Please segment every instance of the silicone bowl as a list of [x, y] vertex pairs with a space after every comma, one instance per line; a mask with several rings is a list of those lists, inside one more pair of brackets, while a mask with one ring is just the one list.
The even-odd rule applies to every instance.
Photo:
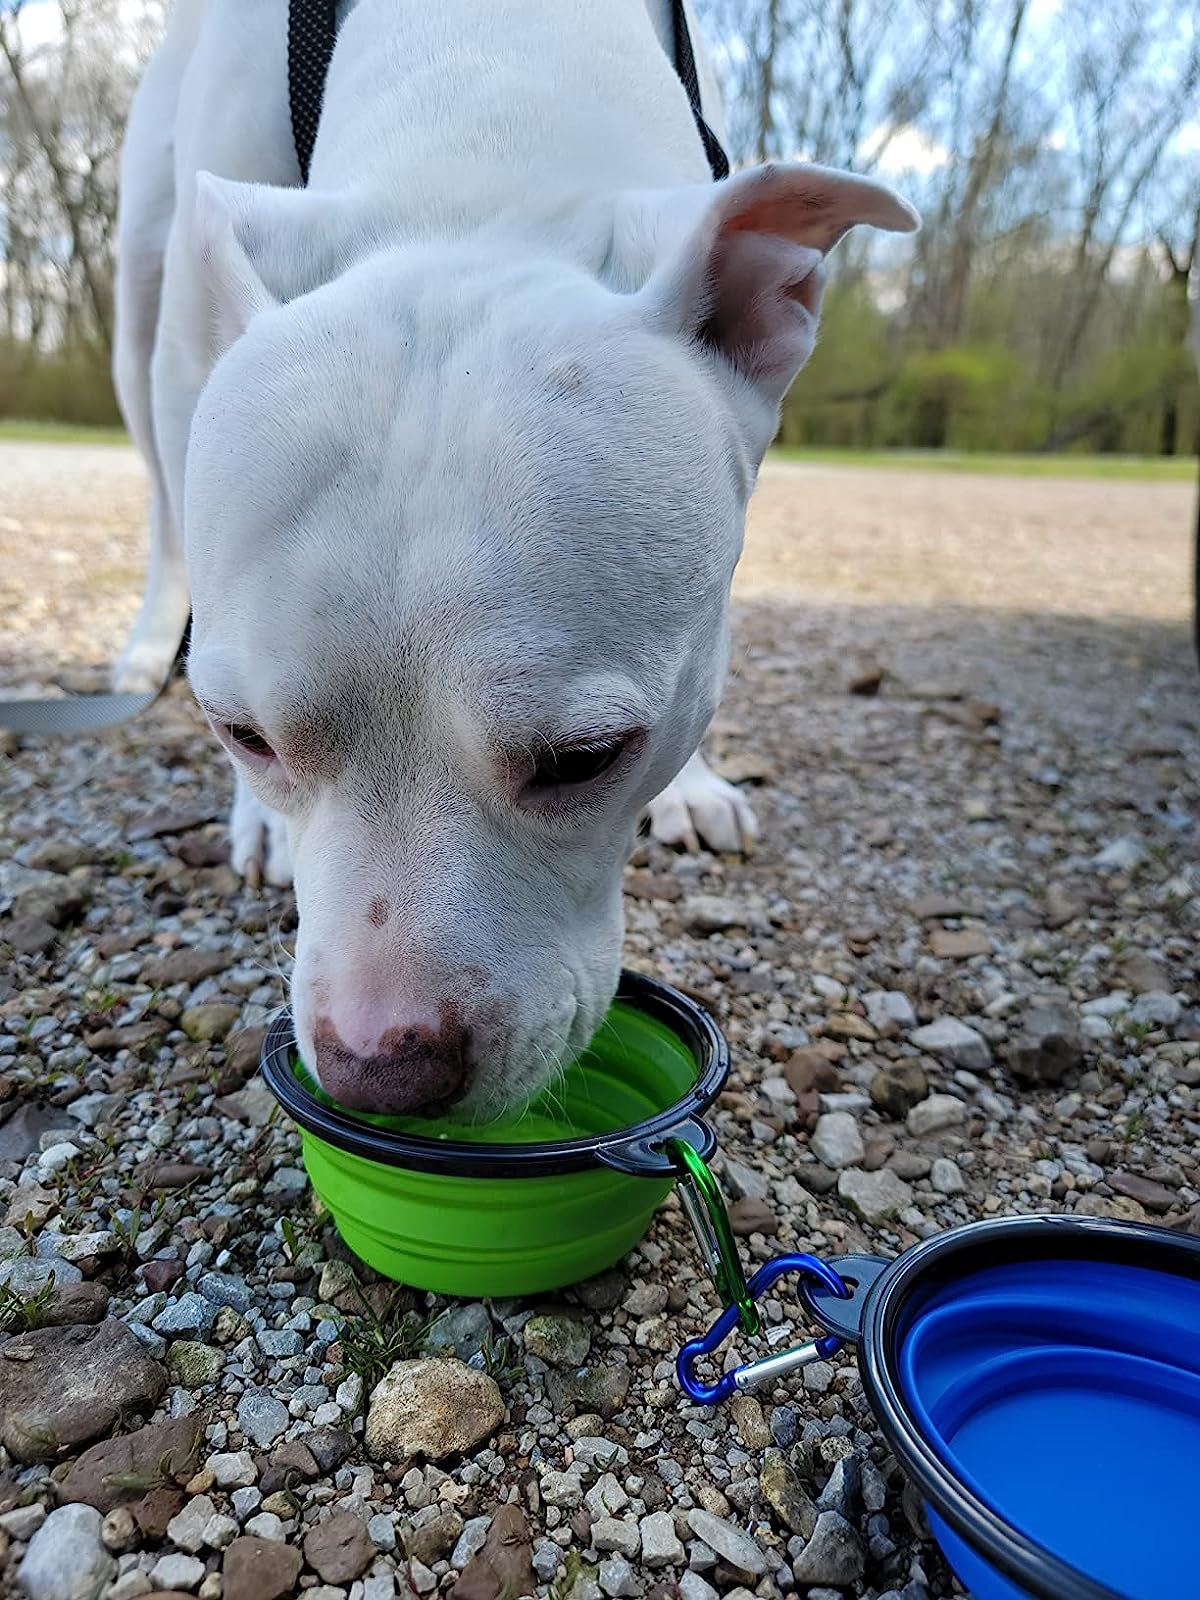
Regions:
[[298, 1058], [290, 1016], [277, 1017], [264, 1040], [261, 1068], [270, 1090], [301, 1129], [304, 1162], [313, 1185], [349, 1248], [379, 1272], [417, 1288], [470, 1297], [528, 1295], [582, 1280], [614, 1264], [644, 1235], [654, 1211], [679, 1175], [662, 1141], [681, 1137], [706, 1159], [716, 1150], [715, 1136], [701, 1115], [720, 1092], [729, 1071], [725, 1038], [705, 1011], [677, 991], [643, 975], [625, 972], [613, 1006], [591, 1044], [553, 1089], [510, 1121], [479, 1126], [346, 1111], [329, 1101]]
[[1195, 1513], [1194, 1467], [1200, 1454], [1200, 1239], [1148, 1225], [1056, 1216], [1013, 1217], [956, 1229], [914, 1247], [893, 1262], [853, 1257], [830, 1263], [850, 1282], [857, 1279], [852, 1302], [839, 1302], [807, 1285], [801, 1295], [824, 1326], [858, 1342], [863, 1385], [883, 1435], [925, 1499], [933, 1533], [974, 1600], [1175, 1600], [1200, 1596], [1200, 1577], [1191, 1520]]

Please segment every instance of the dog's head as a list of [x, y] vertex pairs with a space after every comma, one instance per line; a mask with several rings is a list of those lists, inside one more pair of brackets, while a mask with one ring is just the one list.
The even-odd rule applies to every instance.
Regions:
[[[361, 1109], [489, 1114], [525, 1102], [594, 1031], [615, 990], [621, 947], [620, 875], [641, 813], [695, 749], [717, 703], [725, 662], [727, 601], [750, 491], [785, 389], [813, 347], [824, 254], [854, 222], [910, 228], [909, 210], [878, 185], [812, 167], [763, 168], [662, 204], [635, 197], [624, 207], [607, 279], [492, 242], [377, 252], [344, 272], [312, 265], [313, 238], [336, 255], [336, 222], [305, 213], [320, 197], [202, 181], [198, 229], [223, 354], [196, 410], [188, 459], [185, 525], [194, 614], [190, 678], [217, 733], [262, 799], [289, 819], [300, 921], [292, 999], [301, 1048], [334, 1098]], [[281, 303], [277, 292], [306, 273], [333, 280]]]

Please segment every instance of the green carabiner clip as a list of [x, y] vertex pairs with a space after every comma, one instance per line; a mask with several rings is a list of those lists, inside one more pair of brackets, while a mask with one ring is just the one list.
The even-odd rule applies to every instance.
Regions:
[[720, 1189], [704, 1159], [685, 1139], [671, 1138], [663, 1142], [681, 1176], [681, 1200], [706, 1258], [722, 1306], [737, 1307], [739, 1325], [747, 1335], [757, 1335], [761, 1330], [761, 1319], [747, 1283]]

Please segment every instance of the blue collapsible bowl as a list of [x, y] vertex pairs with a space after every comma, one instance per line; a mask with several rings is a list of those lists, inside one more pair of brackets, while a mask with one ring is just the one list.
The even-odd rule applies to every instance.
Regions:
[[828, 1329], [858, 1342], [863, 1385], [884, 1437], [925, 1500], [931, 1528], [952, 1566], [975, 1600], [1184, 1600], [1200, 1598], [1200, 1543], [1195, 1534], [1200, 1466], [1200, 1239], [1147, 1225], [1056, 1216], [1009, 1218], [955, 1229], [912, 1248], [893, 1262], [853, 1256], [830, 1263], [856, 1284], [851, 1302], [840, 1302], [813, 1285], [802, 1291], [810, 1310]]

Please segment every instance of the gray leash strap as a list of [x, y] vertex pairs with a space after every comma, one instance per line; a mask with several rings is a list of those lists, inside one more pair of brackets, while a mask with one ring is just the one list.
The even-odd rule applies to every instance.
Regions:
[[151, 692], [0, 700], [0, 727], [18, 735], [66, 735], [91, 733], [132, 719], [147, 709], [164, 692], [161, 688]]
[[182, 672], [190, 639], [191, 621], [190, 613], [176, 654], [163, 682], [153, 690], [134, 693], [107, 693], [9, 699], [0, 699], [0, 729], [19, 735], [75, 735], [96, 732], [137, 717], [162, 696], [178, 672]]

